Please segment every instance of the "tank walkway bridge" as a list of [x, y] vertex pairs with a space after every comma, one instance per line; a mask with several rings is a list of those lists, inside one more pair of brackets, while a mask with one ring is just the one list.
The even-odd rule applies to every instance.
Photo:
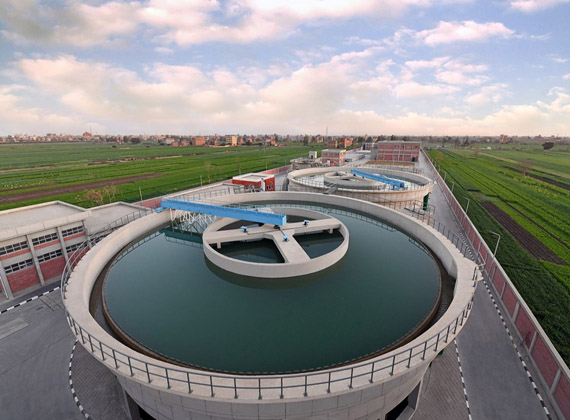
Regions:
[[229, 218], [257, 223], [261, 225], [267, 224], [277, 226], [281, 228], [287, 223], [287, 215], [276, 213], [269, 208], [251, 205], [229, 204], [215, 198], [223, 195], [243, 193], [246, 191], [227, 190], [227, 192], [221, 191], [215, 194], [189, 194], [170, 196], [164, 198], [161, 203], [161, 207], [157, 211], [163, 211], [167, 209], [171, 211], [171, 221], [177, 220], [178, 225], [182, 231], [193, 232], [201, 235], [207, 226], [211, 224], [217, 217], [225, 218]]
[[399, 180], [390, 178], [382, 175], [376, 174], [371, 173], [356, 169], [352, 169], [351, 172], [353, 175], [360, 176], [364, 178], [383, 183], [389, 185], [394, 190], [406, 189], [404, 182]]

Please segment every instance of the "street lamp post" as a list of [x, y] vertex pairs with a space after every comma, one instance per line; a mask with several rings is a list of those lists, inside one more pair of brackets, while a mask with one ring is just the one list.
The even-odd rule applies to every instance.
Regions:
[[501, 237], [501, 235], [500, 234], [490, 230], [487, 231], [495, 235], [497, 235], [498, 238], [496, 244], [495, 249], [493, 253], [494, 258], [496, 259], [496, 254], [499, 244]]

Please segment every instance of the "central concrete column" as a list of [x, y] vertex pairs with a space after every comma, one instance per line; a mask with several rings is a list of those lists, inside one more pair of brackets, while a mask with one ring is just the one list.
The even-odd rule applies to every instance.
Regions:
[[57, 226], [56, 228], [58, 236], [59, 241], [62, 249], [62, 253], [65, 259], [67, 265], [69, 262], [69, 260], [68, 255], [66, 249], [65, 242], [63, 238], [62, 231], [61, 227]]
[[37, 253], [34, 247], [32, 240], [29, 235], [26, 235], [26, 239], [31, 252], [34, 264], [40, 280], [40, 285], [45, 285], [45, 283], [41, 269], [37, 256]]
[[0, 260], [0, 282], [2, 286], [2, 289], [7, 298], [9, 299], [13, 298], [13, 294], [7, 278], [7, 276]]

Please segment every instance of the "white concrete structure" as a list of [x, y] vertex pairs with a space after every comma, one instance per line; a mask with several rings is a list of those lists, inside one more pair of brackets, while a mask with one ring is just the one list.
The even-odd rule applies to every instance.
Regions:
[[169, 221], [168, 212], [153, 214], [135, 221], [108, 236], [98, 244], [80, 261], [63, 289], [64, 301], [72, 330], [83, 346], [114, 373], [125, 390], [137, 404], [157, 419], [274, 419], [279, 418], [330, 419], [382, 419], [404, 400], [408, 401], [402, 418], [409, 418], [417, 403], [424, 374], [430, 363], [445, 346], [453, 341], [470, 313], [473, 295], [478, 278], [475, 264], [463, 256], [448, 239], [437, 231], [419, 221], [388, 208], [364, 201], [329, 195], [302, 193], [275, 193], [228, 195], [221, 199], [233, 202], [260, 202], [287, 200], [344, 207], [354, 211], [382, 219], [422, 241], [438, 257], [450, 276], [456, 279], [453, 298], [446, 312], [429, 328], [411, 341], [393, 350], [369, 360], [333, 369], [326, 369], [305, 374], [250, 376], [215, 374], [200, 370], [183, 368], [138, 353], [110, 336], [95, 320], [89, 312], [89, 301], [95, 282], [110, 260], [128, 244]]
[[[405, 180], [408, 186], [407, 190], [392, 190], [378, 182], [360, 178], [356, 180], [350, 178], [357, 178], [350, 175], [351, 167], [339, 167], [334, 169], [328, 168], [311, 168], [292, 171], [288, 175], [288, 191], [317, 192], [321, 193], [328, 190], [332, 194], [360, 199], [392, 206], [396, 208], [402, 208], [414, 201], [422, 201], [432, 191], [434, 183], [431, 179], [416, 173], [393, 169], [366, 167], [359, 167], [360, 170], [372, 173], [380, 173], [385, 176]], [[341, 176], [343, 172], [347, 176]]]
[[[302, 209], [280, 208], [279, 213], [313, 219], [306, 224], [302, 222], [288, 223], [276, 230], [274, 225], [265, 225], [244, 229], [220, 230], [235, 221], [234, 219], [224, 218], [213, 223], [203, 232], [204, 255], [214, 264], [227, 271], [246, 276], [270, 278], [282, 278], [306, 275], [320, 271], [338, 262], [347, 253], [349, 242], [349, 232], [345, 225], [337, 219], [319, 212]], [[273, 264], [243, 261], [228, 257], [216, 251], [211, 245], [221, 248], [223, 243], [268, 239], [273, 241], [285, 262]], [[325, 231], [331, 232], [337, 229], [343, 237], [342, 243], [332, 251], [316, 258], [310, 258], [293, 237], [297, 234], [307, 234]], [[288, 240], [283, 239], [285, 234]]]

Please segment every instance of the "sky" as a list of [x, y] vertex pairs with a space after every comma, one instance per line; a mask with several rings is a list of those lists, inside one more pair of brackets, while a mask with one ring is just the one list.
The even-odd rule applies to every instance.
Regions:
[[570, 0], [148, 0], [144, 1], [70, 0], [0, 0], [0, 135], [61, 133], [80, 134], [87, 130], [95, 134], [258, 134], [262, 133], [352, 135], [570, 135]]

